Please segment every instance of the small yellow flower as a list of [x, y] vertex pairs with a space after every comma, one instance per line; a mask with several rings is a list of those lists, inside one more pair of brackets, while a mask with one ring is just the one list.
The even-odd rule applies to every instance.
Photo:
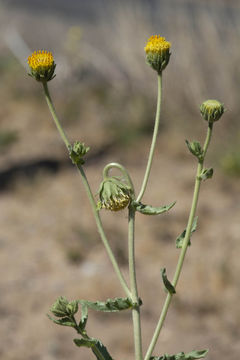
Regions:
[[145, 48], [144, 48], [146, 53], [152, 52], [159, 53], [159, 54], [163, 51], [169, 50], [171, 46], [171, 43], [165, 40], [165, 37], [161, 37], [160, 35], [154, 35], [150, 37]]
[[144, 49], [146, 53], [146, 60], [149, 65], [160, 74], [166, 67], [169, 61], [170, 57], [170, 51], [171, 43], [165, 40], [165, 38], [160, 36], [161, 35], [154, 35], [149, 38], [149, 39]]
[[28, 63], [30, 67], [31, 71], [30, 75], [39, 81], [48, 81], [52, 80], [54, 76], [53, 76], [56, 65], [54, 62], [54, 59], [52, 53], [45, 50], [37, 50], [39, 51], [34, 51], [31, 56], [28, 57]]

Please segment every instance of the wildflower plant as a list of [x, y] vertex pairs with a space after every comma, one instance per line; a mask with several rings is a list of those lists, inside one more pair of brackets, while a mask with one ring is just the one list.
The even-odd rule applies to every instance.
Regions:
[[[186, 228], [177, 238], [176, 247], [180, 253], [172, 281], [168, 280], [166, 268], [161, 269], [162, 279], [167, 294], [158, 322], [149, 345], [144, 356], [142, 346], [141, 319], [141, 309], [142, 301], [138, 293], [135, 260], [135, 216], [136, 212], [146, 215], [158, 215], [168, 211], [174, 206], [175, 202], [163, 206], [155, 207], [141, 202], [146, 189], [152, 165], [153, 156], [156, 145], [160, 116], [162, 89], [162, 75], [169, 62], [171, 44], [158, 34], [149, 38], [145, 48], [146, 62], [157, 72], [158, 86], [158, 92], [155, 122], [146, 168], [139, 194], [136, 195], [135, 188], [128, 171], [123, 165], [114, 162], [106, 165], [103, 171], [103, 179], [99, 187], [98, 194], [99, 200], [96, 202], [84, 169], [85, 155], [90, 150], [83, 142], [77, 141], [72, 145], [68, 139], [57, 116], [48, 88], [48, 82], [54, 78], [55, 65], [52, 53], [45, 51], [36, 51], [27, 59], [31, 71], [30, 75], [42, 84], [46, 100], [56, 126], [74, 164], [80, 172], [81, 178], [92, 208], [99, 234], [125, 295], [124, 297], [93, 302], [81, 299], [69, 301], [61, 295], [52, 306], [50, 310], [53, 315], [48, 315], [53, 322], [59, 325], [71, 327], [76, 330], [78, 337], [73, 340], [78, 347], [86, 347], [90, 349], [98, 360], [112, 360], [110, 353], [100, 340], [90, 335], [87, 329], [88, 309], [104, 312], [116, 312], [130, 310], [132, 313], [134, 346], [135, 350], [135, 360], [191, 360], [204, 358], [209, 350], [194, 350], [188, 353], [180, 352], [174, 355], [168, 354], [153, 356], [154, 349], [161, 332], [171, 301], [176, 293], [176, 289], [183, 266], [190, 239], [197, 226], [197, 220], [196, 213], [201, 183], [213, 176], [213, 168], [204, 168], [204, 162], [211, 139], [214, 123], [224, 114], [224, 106], [217, 100], [205, 100], [200, 107], [201, 116], [207, 121], [206, 139], [203, 145], [196, 141], [190, 142], [186, 140], [187, 147], [196, 160], [197, 165], [192, 202]], [[129, 271], [129, 283], [124, 277], [105, 233], [100, 214], [105, 210], [117, 212], [128, 208], [128, 249]], [[122, 175], [118, 177], [109, 175], [112, 169], [117, 169]], [[75, 316], [81, 308], [80, 322]]]

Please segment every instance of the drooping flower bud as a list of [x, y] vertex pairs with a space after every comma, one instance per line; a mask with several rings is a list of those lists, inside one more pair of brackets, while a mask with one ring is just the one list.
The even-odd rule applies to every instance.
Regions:
[[99, 196], [100, 202], [99, 200], [98, 207], [99, 209], [104, 208], [108, 210], [114, 211], [118, 211], [123, 209], [129, 204], [131, 197], [131, 192], [130, 187], [118, 178], [116, 177], [111, 177], [104, 179], [100, 185], [99, 192]]
[[146, 53], [146, 61], [148, 65], [149, 65], [160, 74], [166, 67], [168, 64], [170, 57], [170, 51], [171, 43], [165, 40], [165, 38], [160, 36], [161, 35], [155, 35], [150, 37], [144, 49]]
[[31, 56], [28, 57], [28, 63], [31, 70], [31, 74], [28, 74], [37, 80], [38, 81], [44, 82], [52, 80], [55, 76], [54, 73], [56, 66], [52, 53], [45, 50], [37, 50], [39, 51], [34, 51]]
[[224, 105], [217, 100], [206, 100], [201, 104], [200, 109], [201, 114], [205, 120], [211, 123], [212, 123], [220, 119], [220, 118], [223, 114], [225, 109], [224, 110]]

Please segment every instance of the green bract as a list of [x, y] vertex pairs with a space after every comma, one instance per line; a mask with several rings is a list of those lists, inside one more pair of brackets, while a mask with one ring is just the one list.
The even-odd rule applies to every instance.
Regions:
[[75, 164], [79, 164], [83, 165], [84, 164], [84, 160], [83, 158], [90, 149], [90, 147], [85, 146], [85, 144], [78, 141], [76, 141], [73, 146], [69, 150], [69, 154], [71, 159], [74, 165]]
[[123, 209], [128, 206], [129, 203], [131, 198], [131, 191], [130, 187], [118, 178], [116, 177], [110, 177], [105, 179], [104, 179], [100, 185], [99, 192], [98, 191], [99, 195], [100, 202], [99, 200], [98, 207], [99, 209], [104, 208], [108, 210], [114, 211], [118, 211]]
[[209, 122], [214, 122], [220, 119], [224, 112], [224, 105], [220, 102], [217, 100], [207, 100], [203, 102], [200, 107], [200, 111], [204, 119]]

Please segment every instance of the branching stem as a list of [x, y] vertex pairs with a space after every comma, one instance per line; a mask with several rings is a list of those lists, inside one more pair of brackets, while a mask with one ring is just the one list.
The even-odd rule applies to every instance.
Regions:
[[[131, 298], [131, 293], [121, 271], [116, 260], [104, 231], [101, 220], [99, 212], [97, 209], [93, 194], [92, 192], [85, 173], [83, 167], [79, 164], [76, 165], [81, 175], [82, 181], [91, 205], [99, 233], [108, 255], [112, 263], [114, 269], [122, 287], [127, 297]], [[51, 98], [49, 92], [47, 82], [43, 82], [44, 93], [50, 111], [54, 120], [56, 126], [68, 150], [71, 149], [71, 145], [60, 123], [55, 109]]]
[[[183, 265], [188, 246], [191, 234], [192, 225], [196, 212], [200, 188], [201, 181], [200, 176], [203, 169], [203, 165], [206, 153], [210, 142], [212, 131], [213, 124], [209, 122], [208, 129], [206, 139], [203, 148], [203, 153], [202, 160], [199, 160], [198, 163], [197, 171], [193, 196], [191, 208], [190, 212], [185, 236], [179, 257], [174, 276], [172, 283], [172, 285], [176, 288]], [[144, 360], [149, 360], [151, 356], [158, 339], [166, 317], [173, 295], [168, 292], [160, 317], [150, 344], [145, 357]]]

